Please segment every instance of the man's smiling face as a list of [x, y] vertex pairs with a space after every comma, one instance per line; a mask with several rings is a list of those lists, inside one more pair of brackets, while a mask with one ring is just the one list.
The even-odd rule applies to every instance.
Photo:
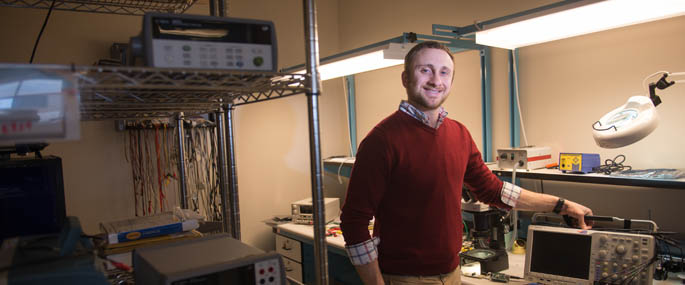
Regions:
[[432, 48], [426, 48], [417, 52], [411, 65], [411, 69], [402, 73], [402, 82], [407, 91], [408, 98], [408, 102], [424, 112], [434, 110], [440, 107], [447, 98], [451, 87], [453, 72], [453, 62], [449, 55], [443, 50]]

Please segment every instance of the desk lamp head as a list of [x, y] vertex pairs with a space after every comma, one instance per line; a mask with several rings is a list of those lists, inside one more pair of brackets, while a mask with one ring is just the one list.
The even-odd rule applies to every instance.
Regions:
[[597, 145], [604, 148], [617, 148], [629, 145], [638, 141], [650, 134], [658, 126], [659, 118], [656, 108], [661, 102], [661, 98], [654, 93], [657, 88], [662, 90], [676, 83], [676, 81], [667, 81], [668, 71], [662, 75], [662, 77], [656, 82], [649, 84], [649, 97], [645, 96], [631, 96], [625, 104], [611, 111], [605, 115], [599, 120], [593, 124], [593, 136]]

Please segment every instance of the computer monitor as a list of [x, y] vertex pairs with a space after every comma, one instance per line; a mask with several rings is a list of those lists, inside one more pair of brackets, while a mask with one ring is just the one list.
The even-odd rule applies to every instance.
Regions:
[[54, 156], [46, 156], [42, 158], [16, 158], [0, 160], [0, 230], [0, 238], [19, 236], [54, 233], [60, 231], [66, 216], [61, 158]]

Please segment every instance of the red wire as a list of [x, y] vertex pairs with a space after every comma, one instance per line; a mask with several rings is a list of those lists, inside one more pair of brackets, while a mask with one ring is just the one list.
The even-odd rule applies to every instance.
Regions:
[[123, 263], [119, 262], [109, 259], [107, 259], [110, 263], [118, 269], [129, 272], [133, 271], [131, 270], [133, 269], [129, 266]]
[[[150, 157], [149, 146], [148, 141], [149, 143], [149, 138], [147, 137], [149, 132], [144, 132], [145, 149], [146, 161], [148, 165], [149, 168], [150, 166]], [[148, 215], [152, 215], [152, 208], [150, 193], [146, 193], [147, 198], [148, 202]], [[152, 189], [149, 189], [152, 190], [151, 192], [155, 191]], [[144, 191], [147, 192], [149, 191]]]
[[140, 145], [141, 139], [141, 130], [137, 130], [137, 140], [138, 152], [139, 172], [141, 179], [141, 206], [143, 214], [143, 216], [146, 216], [145, 205], [144, 203], [145, 199], [145, 176], [143, 172], [143, 161], [144, 157], [143, 156], [143, 150], [141, 144]]
[[135, 167], [136, 162], [137, 164], [136, 157], [134, 154], [135, 149], [134, 144], [135, 144], [135, 140], [131, 131], [129, 131], [129, 139], [130, 143], [129, 147], [129, 151], [131, 155], [131, 166], [134, 192], [135, 210], [135, 216], [139, 216], [138, 209], [138, 194], [136, 182]]

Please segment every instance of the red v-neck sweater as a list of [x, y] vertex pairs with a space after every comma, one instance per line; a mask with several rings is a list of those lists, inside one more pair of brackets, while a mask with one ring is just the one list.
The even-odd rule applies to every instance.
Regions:
[[374, 236], [380, 236], [379, 253], [379, 264], [382, 272], [388, 274], [415, 275], [437, 275], [453, 271], [459, 264], [458, 253], [461, 247], [462, 235], [461, 196], [463, 183], [467, 184], [478, 200], [503, 208], [508, 208], [500, 199], [502, 183], [485, 165], [477, 148], [465, 126], [447, 117], [438, 129], [431, 128], [402, 111], [396, 111], [377, 125], [361, 143], [352, 172], [346, 199], [341, 215], [343, 236], [348, 246], [369, 240], [368, 223], [375, 215]]

